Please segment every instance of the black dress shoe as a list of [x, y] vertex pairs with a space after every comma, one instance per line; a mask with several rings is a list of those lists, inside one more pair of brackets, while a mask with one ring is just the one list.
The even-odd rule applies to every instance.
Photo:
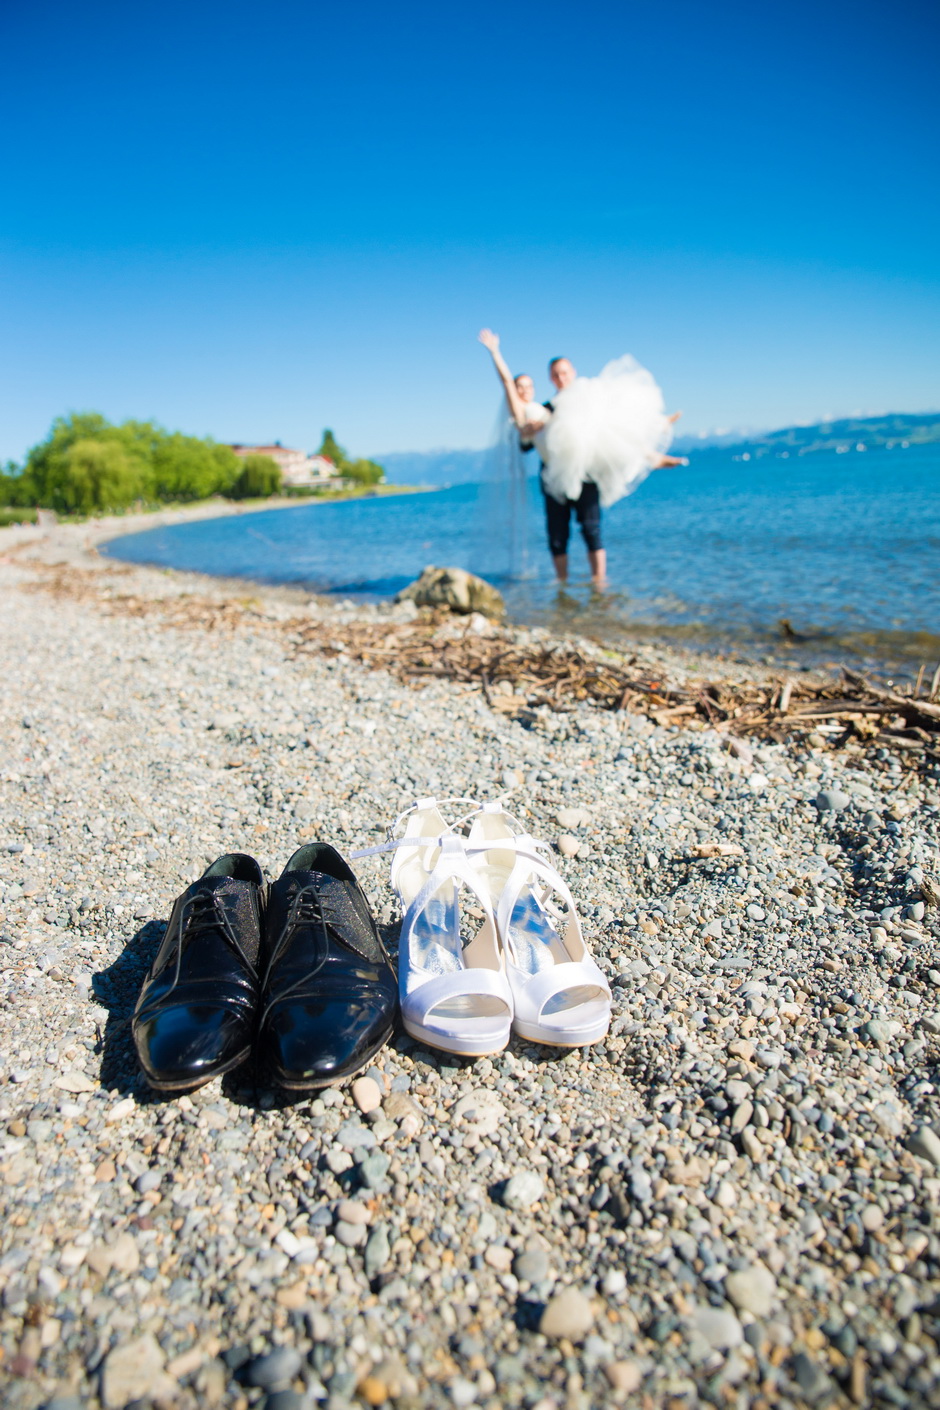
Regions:
[[162, 944], [138, 1000], [132, 1023], [133, 1036], [143, 1071], [150, 1085], [160, 1092], [192, 1089], [240, 1064], [251, 1050], [260, 991], [259, 966], [264, 879], [257, 861], [244, 854], [227, 854], [219, 859], [175, 901]]
[[265, 926], [267, 959], [258, 1044], [280, 1086], [296, 1091], [334, 1084], [360, 1070], [391, 1036], [397, 1007], [397, 983], [368, 902], [350, 867], [330, 845], [310, 842], [296, 852], [270, 890]]

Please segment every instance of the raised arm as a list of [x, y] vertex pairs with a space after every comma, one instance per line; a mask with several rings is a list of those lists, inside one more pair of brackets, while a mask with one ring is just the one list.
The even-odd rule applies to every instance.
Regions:
[[529, 423], [525, 404], [519, 396], [511, 373], [500, 351], [500, 343], [498, 335], [488, 329], [483, 329], [479, 334], [479, 340], [490, 353], [498, 375], [503, 387], [511, 414], [516, 425], [520, 430]]

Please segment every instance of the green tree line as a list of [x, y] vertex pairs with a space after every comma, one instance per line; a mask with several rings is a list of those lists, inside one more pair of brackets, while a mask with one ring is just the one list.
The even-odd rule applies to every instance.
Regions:
[[[49, 508], [65, 514], [86, 514], [119, 511], [133, 504], [200, 500], [217, 494], [234, 499], [267, 497], [282, 489], [281, 471], [272, 457], [256, 454], [238, 457], [228, 445], [167, 430], [153, 423], [129, 420], [117, 425], [92, 412], [56, 418], [46, 439], [29, 451], [22, 467], [10, 462], [0, 474], [0, 506]], [[351, 459], [327, 429], [319, 453], [330, 458], [341, 476], [364, 485], [378, 483], [385, 475], [381, 466], [372, 461]]]
[[61, 513], [85, 514], [123, 509], [136, 502], [191, 501], [219, 494], [235, 499], [275, 494], [282, 487], [279, 466], [269, 457], [257, 455], [240, 458], [226, 445], [176, 432], [169, 432], [153, 423], [130, 420], [116, 426], [97, 413], [79, 413], [56, 419], [47, 438], [29, 451], [22, 467], [10, 463], [0, 475], [0, 503], [14, 506], [51, 508]]

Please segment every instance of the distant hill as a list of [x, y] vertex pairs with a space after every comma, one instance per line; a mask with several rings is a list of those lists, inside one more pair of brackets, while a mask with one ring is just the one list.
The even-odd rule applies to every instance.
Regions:
[[485, 478], [488, 450], [457, 449], [422, 452], [401, 452], [381, 455], [376, 458], [385, 470], [387, 481], [394, 484], [429, 485], [441, 486], [477, 482]]
[[[702, 437], [686, 436], [677, 438], [673, 447], [678, 453], [697, 458], [701, 455], [721, 454], [746, 455], [755, 459], [774, 454], [805, 454], [820, 450], [850, 449], [861, 443], [871, 449], [907, 442], [913, 444], [940, 442], [940, 412], [917, 415], [899, 413], [875, 417], [843, 419], [764, 432], [730, 431]], [[485, 477], [488, 450], [459, 449], [424, 452], [402, 452], [375, 456], [384, 468], [389, 482], [400, 484], [451, 485], [479, 481]]]
[[801, 455], [824, 450], [850, 450], [861, 444], [867, 448], [890, 447], [906, 442], [911, 445], [940, 442], [940, 412], [917, 415], [899, 413], [875, 417], [848, 418], [751, 434], [729, 443], [726, 437], [697, 440], [688, 437], [675, 443], [682, 453], [692, 456], [703, 453], [748, 454], [755, 459], [784, 452]]

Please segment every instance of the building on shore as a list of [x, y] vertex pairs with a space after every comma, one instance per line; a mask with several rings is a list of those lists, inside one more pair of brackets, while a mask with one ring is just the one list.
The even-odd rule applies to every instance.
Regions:
[[315, 454], [309, 455], [303, 451], [284, 447], [279, 443], [256, 445], [232, 444], [231, 448], [237, 456], [263, 455], [273, 459], [280, 468], [284, 487], [303, 488], [321, 485], [340, 478], [337, 468], [328, 457]]

